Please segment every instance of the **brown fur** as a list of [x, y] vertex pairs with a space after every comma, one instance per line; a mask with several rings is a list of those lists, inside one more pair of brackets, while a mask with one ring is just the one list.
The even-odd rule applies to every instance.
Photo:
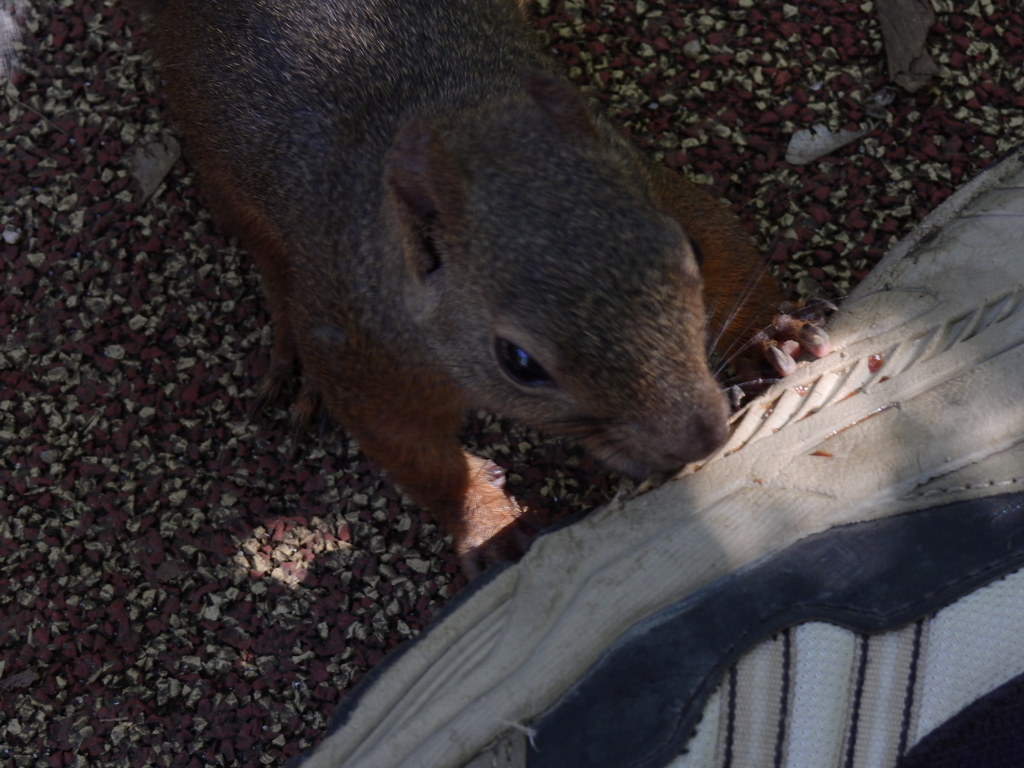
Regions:
[[[436, 513], [471, 570], [521, 550], [529, 531], [491, 466], [463, 452], [455, 433], [468, 407], [486, 407], [551, 432], [579, 437], [599, 458], [621, 471], [642, 475], [702, 458], [724, 440], [727, 406], [706, 365], [704, 292], [712, 309], [710, 329], [722, 351], [743, 340], [778, 298], [742, 228], [722, 205], [690, 183], [645, 160], [558, 77], [538, 50], [517, 2], [502, 0], [169, 0], [152, 4], [152, 35], [175, 111], [218, 221], [240, 238], [260, 269], [275, 327], [271, 368], [262, 386], [266, 398], [298, 367], [303, 382], [295, 412], [304, 420], [322, 403], [408, 493]], [[503, 339], [527, 351], [551, 378], [514, 381], [498, 357]], [[702, 276], [690, 247], [691, 240], [703, 255]]]

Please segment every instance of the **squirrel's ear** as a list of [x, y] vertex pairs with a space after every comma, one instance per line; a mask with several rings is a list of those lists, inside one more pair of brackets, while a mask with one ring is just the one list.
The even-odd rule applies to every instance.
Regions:
[[464, 196], [464, 178], [438, 136], [424, 120], [417, 117], [408, 121], [399, 132], [385, 162], [385, 181], [407, 213], [416, 219], [424, 220], [436, 216], [446, 225], [451, 226], [461, 218]]
[[597, 137], [597, 130], [590, 112], [583, 98], [575, 88], [554, 74], [541, 70], [529, 68], [522, 68], [521, 75], [527, 92], [542, 110], [557, 127], [569, 136], [590, 139]]
[[437, 135], [423, 119], [413, 117], [399, 132], [385, 160], [384, 178], [387, 187], [397, 203], [401, 225], [408, 247], [406, 254], [411, 266], [422, 283], [433, 275], [436, 279], [443, 264], [442, 240], [448, 239], [462, 227], [465, 196], [465, 178]]

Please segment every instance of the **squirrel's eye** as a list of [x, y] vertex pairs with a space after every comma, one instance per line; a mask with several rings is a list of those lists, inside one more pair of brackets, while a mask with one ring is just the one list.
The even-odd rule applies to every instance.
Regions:
[[496, 341], [495, 347], [498, 360], [505, 372], [512, 380], [521, 385], [531, 387], [544, 387], [554, 385], [553, 379], [538, 361], [523, 349], [510, 341], [499, 337]]

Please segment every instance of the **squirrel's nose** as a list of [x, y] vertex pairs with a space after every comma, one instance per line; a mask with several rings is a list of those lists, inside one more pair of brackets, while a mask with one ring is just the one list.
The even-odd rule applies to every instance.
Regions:
[[679, 466], [705, 458], [722, 445], [728, 437], [728, 421], [729, 410], [725, 395], [715, 386], [709, 389], [703, 400], [680, 418], [677, 423], [670, 425], [661, 448], [667, 464]]

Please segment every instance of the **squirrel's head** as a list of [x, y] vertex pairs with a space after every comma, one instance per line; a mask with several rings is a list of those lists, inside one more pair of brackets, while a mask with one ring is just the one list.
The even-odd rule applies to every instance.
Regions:
[[523, 74], [523, 94], [500, 104], [467, 112], [457, 124], [434, 125], [415, 118], [400, 131], [386, 161], [385, 182], [400, 225], [407, 272], [405, 302], [437, 362], [459, 382], [474, 403], [548, 432], [576, 437], [611, 468], [637, 477], [706, 457], [725, 440], [728, 409], [723, 394], [707, 368], [705, 345], [705, 316], [698, 252], [677, 221], [655, 207], [641, 159], [613, 130], [593, 119], [582, 98], [567, 84], [548, 74], [533, 71]]

